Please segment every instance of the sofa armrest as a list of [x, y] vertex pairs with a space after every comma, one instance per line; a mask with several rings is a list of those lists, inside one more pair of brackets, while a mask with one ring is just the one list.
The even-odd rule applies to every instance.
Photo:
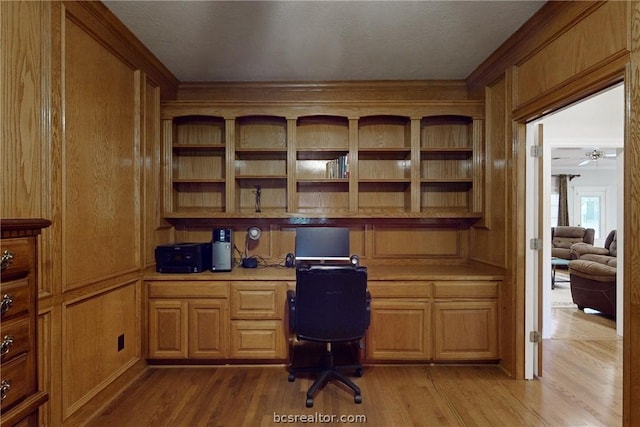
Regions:
[[583, 255], [588, 254], [609, 255], [609, 250], [605, 248], [599, 247], [594, 246], [586, 243], [576, 243], [571, 246], [570, 251], [571, 255], [571, 259], [580, 259]]

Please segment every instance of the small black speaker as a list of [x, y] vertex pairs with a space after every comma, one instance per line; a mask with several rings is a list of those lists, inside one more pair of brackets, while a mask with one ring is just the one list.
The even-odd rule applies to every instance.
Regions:
[[350, 256], [350, 264], [354, 267], [359, 267], [359, 259], [358, 255], [354, 255], [356, 254]]
[[288, 268], [293, 268], [295, 265], [295, 255], [291, 253], [288, 253], [285, 258], [285, 266]]

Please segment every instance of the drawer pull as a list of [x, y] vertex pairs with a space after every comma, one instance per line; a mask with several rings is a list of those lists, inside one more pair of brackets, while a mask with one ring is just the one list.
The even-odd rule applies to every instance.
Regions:
[[8, 353], [9, 353], [10, 349], [14, 342], [14, 337], [11, 335], [5, 335], [1, 344], [0, 345], [0, 355], [4, 355]]
[[14, 258], [14, 254], [13, 252], [9, 250], [5, 250], [2, 255], [0, 265], [0, 271], [3, 271], [10, 266]]
[[7, 380], [2, 380], [0, 383], [0, 401], [5, 399], [7, 396], [9, 390], [10, 390], [12, 383], [11, 379]]
[[6, 313], [13, 304], [14, 300], [13, 301], [13, 296], [9, 294], [5, 294], [4, 296], [3, 294], [2, 300], [0, 303], [0, 315]]

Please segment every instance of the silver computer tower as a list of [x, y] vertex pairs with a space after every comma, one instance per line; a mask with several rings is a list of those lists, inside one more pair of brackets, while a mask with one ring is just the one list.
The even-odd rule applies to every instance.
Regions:
[[232, 233], [231, 229], [213, 229], [212, 250], [212, 271], [231, 271], [233, 260], [232, 256], [233, 252]]

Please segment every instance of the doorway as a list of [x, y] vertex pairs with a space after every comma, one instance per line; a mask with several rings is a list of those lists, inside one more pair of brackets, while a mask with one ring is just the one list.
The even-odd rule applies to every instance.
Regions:
[[[568, 192], [570, 196], [570, 225], [581, 225], [598, 231], [595, 246], [602, 246], [605, 237], [611, 229], [623, 229], [622, 176], [624, 133], [624, 84], [619, 84], [526, 125], [527, 144], [541, 144], [542, 158], [527, 157], [527, 170], [539, 171], [539, 175], [527, 173], [527, 188], [540, 188], [527, 193], [534, 193], [526, 210], [534, 214], [526, 218], [528, 234], [541, 238], [541, 253], [527, 250], [527, 270], [533, 278], [526, 283], [527, 307], [533, 307], [529, 312], [526, 326], [542, 324], [542, 338], [550, 338], [551, 322], [551, 279], [551, 230], [556, 218], [552, 218], [552, 204], [557, 203], [557, 197], [552, 190], [552, 175], [565, 174], [573, 178]], [[538, 369], [536, 344], [528, 344], [525, 368], [528, 379], [538, 375]], [[622, 320], [622, 283], [618, 284], [617, 318]], [[622, 335], [622, 321], [616, 323], [617, 335]], [[603, 154], [594, 160], [589, 155], [595, 151]], [[618, 279], [622, 280], [622, 266], [618, 263]], [[605, 178], [612, 184], [601, 185]]]

